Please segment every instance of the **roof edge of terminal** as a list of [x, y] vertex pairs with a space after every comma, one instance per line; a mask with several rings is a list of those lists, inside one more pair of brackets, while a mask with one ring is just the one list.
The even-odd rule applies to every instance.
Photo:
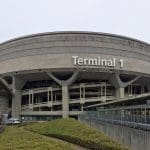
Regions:
[[26, 39], [39, 36], [54, 35], [61, 34], [59, 35], [64, 34], [84, 34], [95, 35], [99, 35], [109, 37], [120, 38], [122, 39], [134, 41], [145, 45], [150, 46], [150, 43], [145, 42], [138, 39], [125, 36], [121, 35], [114, 34], [108, 33], [99, 32], [89, 31], [56, 31], [52, 32], [48, 32], [38, 33], [27, 35], [14, 38], [11, 39], [3, 42], [1, 44], [0, 42], [0, 46], [2, 45], [16, 41], [23, 40], [21, 39]]

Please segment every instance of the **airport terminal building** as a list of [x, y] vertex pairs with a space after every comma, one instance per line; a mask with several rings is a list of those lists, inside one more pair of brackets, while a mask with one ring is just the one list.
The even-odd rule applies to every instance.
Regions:
[[110, 34], [90, 32], [56, 32], [52, 33], [46, 33], [31, 35], [10, 40], [0, 44], [0, 113], [7, 113], [11, 112], [11, 117], [19, 117], [26, 121], [45, 120], [49, 120], [55, 118], [78, 117], [78, 115], [89, 109], [93, 109], [97, 106], [102, 107], [107, 107], [127, 105], [147, 104], [148, 105], [150, 97], [150, 44], [137, 40], [126, 37]]

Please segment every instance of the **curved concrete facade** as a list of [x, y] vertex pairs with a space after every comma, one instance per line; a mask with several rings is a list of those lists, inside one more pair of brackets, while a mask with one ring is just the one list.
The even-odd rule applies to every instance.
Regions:
[[[53, 33], [47, 33], [32, 35], [11, 40], [0, 44], [0, 72], [1, 76], [9, 85], [3, 84], [10, 93], [12, 92], [12, 113], [14, 116], [39, 115], [46, 115], [52, 114], [61, 116], [63, 111], [63, 116], [74, 115], [78, 114], [78, 112], [73, 110], [69, 113], [69, 107], [73, 104], [68, 102], [71, 96], [78, 99], [75, 93], [79, 90], [74, 91], [72, 95], [68, 94], [74, 89], [76, 84], [79, 86], [80, 93], [79, 99], [82, 106], [78, 111], [83, 111], [84, 107], [88, 105], [92, 100], [86, 103], [85, 96], [83, 96], [84, 90], [81, 85], [86, 83], [97, 84], [98, 81], [102, 81], [98, 84], [106, 83], [104, 84], [111, 84], [112, 88], [115, 88], [113, 101], [118, 97], [125, 98], [126, 92], [124, 94], [124, 89], [133, 83], [137, 84], [141, 86], [140, 90], [144, 93], [149, 91], [150, 71], [150, 45], [141, 41], [121, 36], [109, 34], [89, 32], [57, 32]], [[33, 104], [36, 100], [32, 97], [36, 92], [30, 87], [28, 99], [30, 107], [23, 111], [21, 105], [21, 95], [28, 95], [22, 90], [26, 90], [25, 85], [35, 81], [49, 82], [49, 79], [54, 81], [59, 86], [56, 86], [62, 93], [56, 94], [62, 102], [62, 107], [56, 111], [53, 111], [52, 107], [47, 105], [52, 105], [57, 106], [54, 104], [49, 104], [42, 106], [50, 108], [50, 109], [45, 108], [44, 112], [41, 104], [35, 111], [30, 111], [34, 108]], [[107, 93], [101, 84], [95, 87], [101, 87], [101, 92]], [[51, 82], [49, 85], [44, 88], [49, 87], [49, 91], [54, 88]], [[99, 102], [95, 101], [93, 104], [104, 102], [99, 98]], [[87, 86], [87, 91], [92, 92], [92, 90]], [[86, 98], [92, 98], [96, 95], [92, 96]], [[78, 80], [82, 80], [80, 84]], [[137, 91], [139, 91], [139, 87], [137, 87]], [[106, 97], [104, 101], [108, 101]], [[47, 95], [51, 95], [49, 92]]]
[[[125, 66], [122, 70], [129, 71], [140, 72], [150, 74], [150, 69], [149, 71], [150, 63], [149, 65], [150, 59], [150, 45], [142, 42], [127, 38], [119, 36], [114, 35], [83, 32], [62, 32], [58, 33], [48, 33], [29, 36], [22, 38], [15, 39], [1, 44], [0, 47], [0, 74], [5, 73], [19, 71], [38, 69], [47, 69], [52, 68], [56, 69], [65, 68], [77, 68], [73, 64], [72, 55], [84, 56], [89, 57], [95, 57], [100, 54], [104, 58], [111, 58], [115, 56], [117, 58], [123, 58]], [[142, 67], [144, 64], [144, 68]]]

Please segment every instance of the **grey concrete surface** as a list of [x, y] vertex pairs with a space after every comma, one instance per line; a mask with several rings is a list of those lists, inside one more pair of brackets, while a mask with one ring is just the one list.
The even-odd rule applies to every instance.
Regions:
[[[59, 32], [55, 33], [46, 33], [28, 36], [8, 41], [0, 44], [0, 73], [2, 81], [6, 81], [7, 82], [2, 82], [8, 92], [12, 94], [11, 100], [12, 102], [12, 116], [16, 117], [20, 117], [21, 114], [39, 115], [50, 114], [62, 115], [64, 117], [68, 117], [70, 114], [75, 115], [81, 113], [84, 105], [94, 102], [106, 102], [110, 100], [119, 100], [126, 97], [125, 88], [133, 83], [139, 84], [141, 88], [146, 89], [142, 94], [149, 89], [150, 75], [150, 44], [129, 38], [110, 34], [86, 32]], [[38, 109], [34, 101], [34, 96], [37, 94], [35, 89], [27, 89], [28, 103], [27, 110], [21, 111], [21, 101], [24, 85], [30, 81], [40, 81], [43, 80], [54, 80], [51, 82], [56, 82], [57, 86], [60, 88], [58, 93], [52, 90], [50, 91], [56, 93], [51, 101], [46, 97], [46, 104], [40, 103]], [[108, 66], [82, 65], [82, 59], [95, 58], [102, 58], [108, 60], [117, 60], [114, 66]], [[86, 93], [90, 97], [92, 92], [86, 92], [87, 89], [93, 88], [92, 84], [90, 88], [85, 85], [91, 80], [100, 82], [100, 88], [94, 98], [86, 98]], [[69, 112], [69, 104], [73, 104], [70, 99], [70, 92], [71, 88], [74, 88], [78, 90], [72, 92], [77, 98], [74, 104], [78, 105], [80, 110], [75, 110], [78, 108], [71, 107], [72, 111]], [[119, 74], [125, 74], [129, 77], [131, 75], [135, 75], [135, 77], [126, 82], [121, 81]], [[86, 83], [77, 83], [78, 88], [72, 86], [77, 79], [82, 80], [90, 80]], [[67, 80], [63, 79], [65, 72], [71, 72], [74, 74]], [[74, 64], [74, 60], [72, 56], [79, 56], [80, 60], [78, 65]], [[62, 75], [62, 79], [58, 79], [55, 75], [51, 74], [56, 71]], [[105, 91], [111, 87], [112, 90], [111, 94]], [[42, 108], [40, 106], [46, 106], [45, 111], [41, 112]], [[120, 65], [120, 59], [123, 60], [123, 66]], [[56, 95], [61, 98], [58, 103]], [[54, 89], [53, 85], [51, 85], [47, 88]], [[49, 90], [45, 88], [48, 96]], [[53, 112], [53, 107], [55, 107], [56, 112]], [[94, 85], [95, 89], [98, 85]], [[98, 97], [100, 93], [102, 97]]]

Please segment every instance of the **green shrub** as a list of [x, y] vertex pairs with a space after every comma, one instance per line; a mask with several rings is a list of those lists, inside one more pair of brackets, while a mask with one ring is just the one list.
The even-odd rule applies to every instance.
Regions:
[[10, 126], [9, 128], [8, 126], [2, 134], [0, 134], [0, 150], [72, 150], [70, 144], [59, 141], [56, 140], [49, 137], [43, 136], [39, 134], [37, 134], [23, 129], [25, 128], [21, 127], [20, 128], [16, 126]]
[[91, 149], [100, 150], [126, 150], [128, 149], [114, 141], [98, 130], [90, 127], [73, 119], [59, 119], [57, 120], [47, 122], [34, 124], [25, 126], [25, 127], [27, 130], [31, 130], [38, 133], [49, 136], [65, 140], [69, 142], [77, 144]]

